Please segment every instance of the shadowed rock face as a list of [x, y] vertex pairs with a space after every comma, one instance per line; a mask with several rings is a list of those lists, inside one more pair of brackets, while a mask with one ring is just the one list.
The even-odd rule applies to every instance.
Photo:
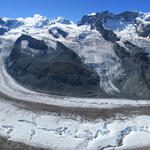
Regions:
[[59, 28], [55, 27], [51, 29], [50, 28], [49, 33], [53, 35], [53, 37], [58, 38], [61, 36], [64, 38], [67, 38], [65, 37], [69, 34], [68, 33]]
[[[90, 25], [91, 27], [91, 29], [95, 29], [100, 32], [105, 40], [110, 41], [114, 43], [114, 42], [119, 41], [119, 39], [116, 34], [112, 31], [113, 30], [111, 26], [111, 22], [110, 25], [110, 29], [109, 26], [107, 24], [106, 26], [107, 28], [103, 27], [105, 26], [105, 23], [109, 23], [110, 20], [110, 22], [112, 21], [116, 23], [118, 22], [118, 26], [120, 24], [121, 27], [120, 21], [121, 22], [124, 24], [124, 23], [133, 24], [135, 25], [137, 31], [136, 31], [139, 36], [146, 37], [150, 36], [150, 27], [149, 23], [148, 25], [144, 23], [144, 24], [138, 20], [136, 19], [139, 17], [143, 18], [143, 14], [139, 12], [127, 11], [123, 12], [119, 14], [115, 14], [111, 13], [108, 11], [102, 11], [104, 12], [88, 15], [86, 15], [82, 17], [81, 21], [78, 22], [78, 26], [85, 25]], [[122, 26], [121, 28], [123, 29]], [[115, 28], [115, 25], [114, 26]]]
[[23, 35], [17, 39], [14, 45], [10, 55], [7, 60], [7, 69], [9, 74], [17, 81], [27, 87], [37, 91], [47, 93], [61, 95], [66, 95], [80, 97], [96, 97], [94, 96], [103, 97], [117, 97], [121, 98], [144, 99], [150, 99], [150, 58], [148, 54], [143, 49], [136, 46], [127, 41], [123, 42], [126, 48], [121, 47], [118, 43], [114, 43], [114, 50], [117, 56], [120, 58], [123, 69], [124, 67], [125, 74], [116, 79], [113, 80], [113, 84], [121, 91], [118, 95], [114, 95], [106, 94], [103, 89], [100, 88], [100, 78], [97, 73], [82, 62], [80, 57], [76, 53], [59, 42], [56, 42], [56, 49], [47, 46], [44, 41], [38, 40], [30, 36]]
[[0, 25], [5, 25], [5, 23], [0, 17]]
[[129, 51], [117, 44], [115, 44], [115, 51], [117, 55], [121, 60], [122, 61], [122, 65], [124, 68], [126, 73], [122, 78], [117, 81], [114, 81], [114, 84], [117, 86], [121, 93], [120, 92], [120, 96], [122, 96], [126, 98], [145, 99], [149, 99], [150, 97], [150, 58], [149, 56], [143, 49], [136, 46], [126, 41], [124, 43], [129, 50]]
[[0, 28], [0, 35], [4, 35], [6, 31], [7, 32], [8, 31], [4, 28]]
[[2, 18], [0, 18], [0, 27], [1, 25], [0, 30], [0, 36], [4, 35], [4, 34], [12, 29], [14, 29], [24, 24], [22, 21], [18, 21], [17, 19], [10, 19], [6, 20]]
[[111, 30], [105, 29], [102, 22], [102, 15], [101, 13], [97, 13], [97, 14], [93, 16], [89, 16], [87, 15], [83, 16], [83, 17], [79, 23], [78, 21], [78, 26], [85, 25], [85, 24], [89, 24], [91, 27], [91, 29], [95, 29], [101, 33], [104, 39], [113, 43], [117, 41], [119, 41], [119, 39], [115, 33]]
[[37, 49], [42, 51], [46, 51], [48, 48], [48, 46], [43, 42], [45, 41], [41, 41], [31, 37], [32, 36], [24, 35], [24, 34], [16, 40], [15, 45], [21, 46], [21, 42], [24, 40], [28, 41], [28, 45], [30, 48]]
[[114, 18], [118, 18], [116, 17], [122, 18], [123, 17], [125, 21], [133, 21], [131, 20], [135, 19], [140, 16], [140, 13], [139, 12], [131, 11], [126, 11], [124, 12], [123, 12], [117, 15], [114, 15]]
[[146, 25], [141, 25], [143, 26], [139, 29], [137, 29], [137, 32], [139, 36], [145, 37], [149, 37], [150, 39], [150, 24]]
[[91, 69], [83, 63], [78, 55], [70, 49], [66, 47], [61, 43], [57, 41], [57, 48], [53, 49], [52, 47], [48, 47], [43, 41], [37, 40], [27, 35], [23, 35], [17, 39], [15, 43], [11, 53], [7, 61], [7, 69], [10, 75], [16, 80], [27, 87], [31, 88], [37, 91], [48, 93], [52, 93], [60, 95], [81, 96], [95, 96], [99, 93], [99, 81], [100, 83], [99, 77], [95, 71]]
[[112, 20], [115, 20], [122, 19], [122, 21], [127, 21], [125, 22], [132, 21], [134, 20], [136, 24], [136, 18], [141, 16], [140, 12], [126, 11], [119, 14], [114, 14], [108, 11], [104, 11], [100, 13], [99, 12], [94, 15], [87, 15], [83, 16], [83, 17], [79, 23], [78, 21], [78, 25], [81, 25], [90, 24], [97, 21], [101, 20], [102, 23], [108, 22], [106, 21], [110, 19]]

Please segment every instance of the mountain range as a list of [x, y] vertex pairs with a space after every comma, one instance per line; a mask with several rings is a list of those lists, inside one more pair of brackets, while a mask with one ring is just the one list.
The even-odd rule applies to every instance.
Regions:
[[147, 13], [128, 11], [118, 14], [114, 14], [108, 11], [105, 11], [100, 13], [94, 13], [83, 16], [81, 20], [76, 24], [65, 18], [61, 17], [51, 20], [39, 15], [34, 15], [34, 17], [12, 19], [1, 17], [0, 20], [0, 52], [4, 52], [4, 60], [6, 69], [9, 75], [18, 83], [28, 88], [36, 91], [50, 94], [70, 96], [81, 97], [111, 97], [137, 99], [150, 99], [150, 50], [150, 13]]

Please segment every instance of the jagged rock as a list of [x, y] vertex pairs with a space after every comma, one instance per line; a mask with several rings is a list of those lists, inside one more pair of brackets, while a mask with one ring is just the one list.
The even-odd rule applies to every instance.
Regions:
[[59, 28], [55, 27], [53, 29], [52, 27], [49, 31], [49, 33], [53, 35], [53, 37], [58, 38], [61, 36], [64, 38], [66, 38], [67, 35], [68, 37], [68, 33]]
[[116, 20], [121, 19], [128, 22], [129, 21], [135, 20], [136, 23], [136, 20], [135, 19], [140, 16], [143, 15], [138, 12], [132, 11], [126, 11], [122, 13], [118, 14], [116, 14], [116, 15], [108, 11], [104, 11], [100, 13], [96, 13], [95, 15], [87, 15], [83, 16], [83, 17], [79, 23], [78, 21], [78, 25], [92, 24], [90, 23], [95, 22], [98, 20], [101, 20], [102, 23], [108, 22], [106, 21], [110, 19], [112, 20]]
[[148, 25], [141, 25], [141, 27], [137, 29], [137, 32], [139, 36], [146, 37], [150, 37], [150, 24], [146, 24]]
[[23, 23], [22, 21], [19, 21], [15, 19], [11, 19], [5, 20], [2, 18], [0, 18], [0, 26], [1, 24], [0, 31], [0, 36], [5, 34], [7, 32], [11, 30], [12, 29], [14, 29], [24, 24]]
[[105, 40], [110, 41], [113, 43], [116, 43], [114, 42], [119, 41], [119, 39], [115, 33], [111, 30], [107, 30], [103, 27], [102, 23], [97, 22], [96, 25], [97, 32], [98, 30], [102, 35]]
[[14, 29], [24, 24], [22, 21], [19, 21], [15, 19], [11, 19], [7, 21], [6, 24], [6, 26], [10, 29], [8, 30], [13, 29]]
[[87, 34], [83, 33], [79, 35], [78, 38], [80, 40], [82, 40], [86, 38]]
[[117, 81], [113, 81], [116, 86], [120, 90], [120, 94], [119, 97], [129, 98], [138, 99], [149, 99], [150, 97], [150, 77], [149, 79], [150, 73], [149, 69], [150, 67], [150, 59], [148, 55], [143, 49], [136, 46], [127, 41], [124, 42], [124, 43], [129, 50], [127, 50], [119, 45], [120, 44], [115, 44], [115, 46], [114, 48], [117, 55], [121, 60], [122, 62], [122, 67], [124, 67], [125, 72], [126, 72], [124, 76]]
[[[105, 40], [110, 41], [114, 43], [114, 42], [119, 41], [119, 39], [115, 33], [111, 30], [105, 29], [102, 22], [103, 19], [102, 16], [106, 16], [105, 14], [105, 13], [107, 14], [109, 13], [107, 12], [103, 13], [96, 13], [96, 15], [89, 15], [89, 16], [87, 15], [83, 16], [83, 17], [79, 23], [78, 21], [78, 26], [85, 25], [85, 24], [89, 24], [91, 27], [91, 29], [95, 29], [100, 32]], [[111, 15], [110, 16], [111, 18]]]
[[133, 21], [131, 20], [135, 19], [140, 16], [140, 13], [135, 11], [126, 11], [122, 13], [121, 13], [118, 15], [114, 15], [114, 18], [120, 17], [119, 18], [123, 17], [125, 21]]
[[30, 36], [24, 34], [22, 35], [16, 40], [15, 45], [17, 45], [21, 46], [21, 42], [24, 40], [28, 41], [28, 46], [31, 48], [41, 50], [47, 50], [48, 48], [48, 47], [43, 40], [41, 41], [34, 38]]
[[[81, 59], [76, 53], [59, 42], [58, 41], [56, 50], [51, 47], [48, 48], [43, 41], [37, 40], [32, 37], [25, 35], [23, 35], [17, 39], [12, 50], [11, 54], [7, 61], [7, 69], [9, 74], [17, 81], [25, 86], [41, 92], [50, 93], [61, 95], [80, 96], [96, 96], [99, 92], [100, 88], [99, 85], [100, 81], [99, 77], [95, 71], [91, 69], [86, 65], [82, 63]], [[28, 41], [27, 47], [23, 48], [22, 45], [22, 41]], [[28, 53], [28, 51], [33, 51], [35, 48], [35, 54]]]
[[0, 17], [0, 25], [5, 25], [5, 21], [3, 21]]
[[8, 31], [4, 28], [0, 28], [0, 35], [4, 35], [6, 31], [7, 32]]

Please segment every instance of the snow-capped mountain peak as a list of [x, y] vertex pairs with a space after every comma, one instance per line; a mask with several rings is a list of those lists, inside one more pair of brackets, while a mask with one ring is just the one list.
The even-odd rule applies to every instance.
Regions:
[[29, 17], [24, 19], [23, 20], [26, 26], [29, 26], [41, 28], [47, 25], [50, 25], [50, 20], [45, 17], [38, 14], [36, 14], [32, 17], [34, 18]]
[[88, 16], [93, 16], [97, 14], [95, 13], [90, 13], [92, 14], [88, 14]]
[[67, 19], [63, 17], [60, 16], [58, 17], [51, 22], [54, 23], [58, 23], [62, 24], [67, 25], [73, 24], [73, 22], [68, 19]]

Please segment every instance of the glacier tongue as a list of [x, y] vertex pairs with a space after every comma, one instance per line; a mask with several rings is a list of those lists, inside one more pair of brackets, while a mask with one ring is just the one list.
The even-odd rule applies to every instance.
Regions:
[[74, 150], [79, 149], [91, 150], [100, 149], [104, 149], [106, 150], [111, 148], [116, 150], [131, 149], [138, 148], [142, 146], [149, 146], [149, 142], [150, 138], [149, 134], [150, 132], [150, 120], [149, 116], [142, 116], [126, 118], [122, 116], [122, 120], [115, 119], [109, 120], [103, 120], [99, 119], [93, 122], [85, 120], [81, 120], [81, 118], [77, 116], [73, 119], [68, 116], [57, 116], [56, 114], [48, 113], [35, 113], [22, 109], [22, 110], [8, 103], [0, 101], [0, 135], [7, 138], [8, 141], [15, 141], [23, 143], [37, 147], [47, 148], [51, 148], [55, 150], [66, 149], [70, 149]]

